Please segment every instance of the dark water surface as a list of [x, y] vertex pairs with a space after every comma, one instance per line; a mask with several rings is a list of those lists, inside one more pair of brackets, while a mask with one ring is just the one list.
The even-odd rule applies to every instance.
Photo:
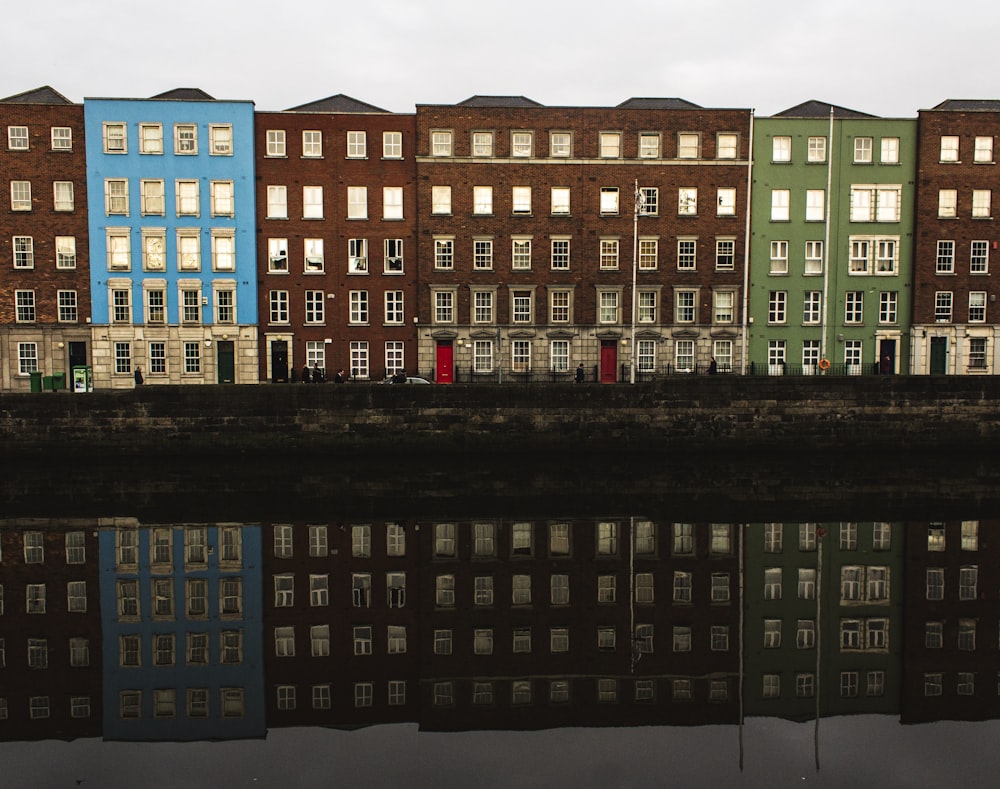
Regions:
[[[356, 462], [332, 452], [328, 462], [255, 459], [115, 464], [69, 460], [8, 466], [0, 477], [0, 582], [7, 588], [0, 632], [7, 642], [6, 668], [0, 670], [0, 696], [16, 696], [25, 656], [11, 625], [24, 607], [21, 542], [25, 530], [72, 531], [114, 517], [146, 534], [156, 525], [207, 524], [210, 546], [219, 524], [241, 524], [245, 546], [259, 545], [259, 561], [244, 560], [244, 594], [263, 598], [254, 615], [245, 601], [245, 666], [256, 664], [264, 706], [246, 714], [260, 731], [248, 739], [183, 742], [182, 727], [160, 742], [146, 728], [132, 737], [111, 736], [112, 702], [104, 703], [105, 735], [38, 738], [29, 725], [9, 725], [23, 710], [11, 708], [0, 749], [0, 787], [461, 786], [509, 787], [752, 786], [992, 786], [1000, 773], [1000, 463], [988, 458], [895, 457], [889, 448], [883, 456], [821, 455], [725, 458], [660, 456], [408, 458]], [[785, 708], [774, 716], [764, 714], [752, 661], [763, 659], [748, 634], [760, 604], [752, 592], [727, 615], [733, 624], [730, 667], [685, 673], [658, 618], [656, 653], [620, 663], [621, 702], [612, 709], [592, 704], [594, 678], [610, 674], [607, 664], [574, 663], [572, 672], [553, 667], [547, 635], [517, 670], [500, 660], [480, 672], [457, 663], [443, 673], [431, 645], [443, 615], [435, 609], [434, 573], [480, 573], [464, 552], [474, 523], [494, 523], [499, 537], [525, 521], [534, 525], [539, 542], [530, 567], [542, 565], [547, 524], [570, 523], [575, 542], [572, 562], [544, 566], [575, 577], [597, 571], [590, 540], [611, 522], [627, 537], [642, 523], [653, 523], [661, 545], [655, 559], [637, 560], [622, 546], [615, 568], [632, 579], [646, 569], [657, 578], [656, 610], [670, 609], [671, 575], [684, 566], [670, 551], [670, 529], [686, 523], [705, 545], [713, 524], [732, 526], [732, 552], [717, 565], [756, 590], [758, 572], [773, 562], [754, 542], [767, 524], [785, 523], [786, 551], [807, 522], [834, 536], [843, 524], [857, 524], [861, 534], [870, 534], [874, 524], [892, 524], [893, 559], [865, 553], [864, 564], [895, 562], [893, 573], [923, 573], [928, 530], [978, 522], [979, 554], [955, 559], [979, 567], [977, 608], [920, 611], [911, 579], [895, 578], [891, 654], [887, 655], [889, 698], [870, 704], [862, 698], [854, 714], [837, 714], [837, 644], [833, 642], [820, 719]], [[298, 696], [300, 716], [282, 719], [275, 711], [271, 629], [284, 612], [272, 607], [275, 524], [291, 524], [299, 541], [310, 524], [328, 524], [332, 540], [359, 524], [400, 524], [406, 529], [410, 653], [414, 655], [405, 715], [336, 708], [326, 724], [309, 715], [308, 678]], [[980, 622], [975, 705], [949, 705], [947, 719], [903, 723], [925, 700], [902, 695], [917, 643], [924, 635], [904, 632], [903, 623], [969, 615]], [[729, 681], [730, 697], [713, 707], [698, 699], [679, 715], [667, 688], [686, 675]], [[496, 684], [498, 702], [481, 715], [461, 699], [443, 712], [431, 707], [441, 679], [456, 679], [459, 697], [477, 680]], [[120, 627], [104, 606], [104, 586], [115, 577], [113, 537], [87, 558], [101, 565], [102, 611], [87, 611], [105, 631]], [[539, 600], [550, 593], [536, 583], [536, 603], [529, 612], [495, 611], [496, 627], [532, 623], [540, 630], [558, 622]], [[443, 522], [456, 523], [460, 548], [453, 564], [437, 555], [433, 528]], [[603, 621], [589, 594], [572, 600], [572, 627], [591, 629]], [[120, 679], [116, 640], [104, 635], [104, 692]], [[534, 694], [526, 708], [507, 711], [510, 689], [519, 677], [532, 677]], [[552, 715], [551, 682], [572, 675], [573, 703]], [[654, 704], [633, 704], [631, 681], [650, 676], [658, 685]], [[349, 661], [332, 662], [329, 678], [333, 686], [357, 680]], [[176, 686], [179, 700], [190, 677], [167, 669], [158, 687]], [[329, 558], [332, 577], [351, 575], [349, 556]], [[618, 598], [622, 627], [628, 632], [630, 594]], [[793, 582], [785, 587], [786, 618], [795, 619]], [[48, 667], [55, 686], [69, 670], [53, 658]], [[53, 617], [48, 641], [73, 636]], [[352, 608], [334, 587], [330, 607]], [[457, 627], [477, 614], [459, 604]], [[498, 577], [518, 565], [515, 559], [497, 562]], [[795, 695], [790, 678], [781, 686], [785, 697]], [[737, 621], [748, 643], [740, 650]], [[697, 605], [695, 619], [712, 612]], [[297, 587], [299, 604], [310, 592]]]

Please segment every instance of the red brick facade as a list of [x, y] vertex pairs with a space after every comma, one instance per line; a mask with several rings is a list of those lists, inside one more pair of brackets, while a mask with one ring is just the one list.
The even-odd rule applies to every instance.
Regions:
[[2, 601], [0, 631], [3, 653], [0, 658], [7, 715], [0, 716], [0, 741], [101, 736], [102, 728], [102, 653], [97, 526], [74, 521], [72, 525], [41, 519], [0, 522], [0, 554], [3, 558]]
[[[90, 333], [87, 321], [91, 312], [83, 106], [69, 103], [50, 103], [57, 94], [45, 92], [38, 103], [7, 100], [0, 103], [0, 181], [3, 191], [0, 215], [0, 327], [1, 389], [28, 389], [28, 375], [19, 362], [19, 343], [32, 344], [35, 354], [35, 368], [43, 373], [68, 372], [69, 365], [87, 363]], [[56, 237], [62, 239], [61, 259], [57, 265]], [[74, 343], [74, 357], [70, 356], [70, 343]], [[60, 293], [64, 302], [60, 313]]]
[[[935, 292], [945, 290], [954, 292], [954, 323], [965, 323], [969, 291], [986, 290], [989, 296], [998, 291], [989, 284], [989, 265], [984, 271], [973, 273], [971, 269], [971, 243], [978, 240], [987, 242], [988, 253], [994, 253], [1000, 236], [993, 224], [995, 209], [987, 210], [985, 216], [974, 216], [973, 190], [997, 190], [1000, 186], [996, 165], [1000, 151], [992, 152], [1000, 122], [1000, 109], [991, 112], [921, 111], [919, 128], [919, 183], [916, 219], [916, 236], [914, 270], [914, 324], [935, 324]], [[956, 244], [953, 271], [937, 274], [938, 240], [951, 240]], [[942, 216], [939, 210], [939, 190], [955, 190], [957, 202], [953, 216]], [[944, 161], [951, 154], [942, 151], [942, 138], [956, 138], [958, 160]], [[991, 154], [980, 162], [976, 160], [976, 139], [989, 141]]]
[[[394, 353], [400, 367], [414, 369], [416, 362], [412, 315], [416, 315], [416, 191], [414, 177], [414, 116], [383, 113], [293, 112], [256, 114], [256, 168], [257, 182], [260, 357], [260, 380], [281, 380], [275, 370], [274, 343], [288, 343], [287, 367], [300, 375], [303, 365], [321, 360], [329, 380], [340, 367], [360, 378], [380, 380], [396, 367], [387, 361], [387, 343], [397, 343]], [[269, 217], [269, 187], [286, 187], [287, 218]], [[367, 190], [363, 219], [349, 216], [359, 207], [348, 205], [349, 190], [360, 186]], [[287, 292], [287, 316], [272, 316], [272, 291]], [[322, 240], [323, 263], [307, 262], [306, 239]], [[321, 207], [305, 207], [306, 188], [321, 187]], [[399, 208], [383, 205], [385, 188], [402, 190]], [[287, 240], [287, 263], [274, 262], [276, 239]], [[321, 302], [325, 316], [307, 315], [307, 298]], [[351, 265], [349, 254], [364, 246], [367, 263]], [[395, 311], [386, 310], [386, 292], [390, 292]], [[367, 300], [367, 314], [359, 313], [362, 294]], [[400, 241], [402, 249], [390, 249], [386, 240]], [[306, 343], [314, 343], [312, 359], [307, 358]], [[387, 262], [390, 250], [400, 262]], [[320, 193], [312, 189], [312, 199], [320, 199]], [[348, 155], [349, 133], [354, 147]]]
[[[484, 104], [417, 107], [421, 368], [439, 374], [441, 343], [449, 343], [459, 372], [475, 368], [475, 360], [463, 354], [463, 346], [503, 334], [493, 365], [504, 370], [528, 372], [507, 342], [532, 341], [530, 369], [571, 372], [581, 362], [591, 371], [602, 357], [601, 345], [616, 350], [617, 362], [628, 363], [631, 317], [635, 189], [656, 190], [657, 206], [638, 218], [638, 239], [655, 243], [655, 258], [638, 263], [637, 290], [651, 295], [648, 311], [637, 316], [637, 335], [656, 341], [656, 370], [673, 360], [672, 338], [695, 339], [697, 360], [707, 365], [713, 336], [737, 338], [743, 285], [749, 112], [736, 110], [614, 108], [552, 108], [536, 106], [491, 106]], [[723, 325], [713, 321], [713, 290], [721, 288], [732, 292], [733, 314]], [[679, 321], [674, 313], [679, 289], [693, 292], [693, 313]], [[475, 315], [475, 292], [492, 292], [492, 316]], [[568, 341], [569, 358], [547, 358], [545, 346], [553, 340]], [[568, 314], [553, 314], [553, 291], [568, 290]], [[474, 205], [476, 187], [492, 187], [492, 205]], [[492, 262], [475, 259], [476, 242], [492, 242]], [[441, 242], [453, 244], [453, 260], [436, 259]], [[731, 257], [717, 263], [718, 241], [730, 245]], [[450, 315], [439, 310], [438, 293], [455, 303]], [[559, 259], [553, 242], [568, 242], [568, 258]], [[687, 242], [691, 256], [679, 264], [679, 241]], [[681, 205], [683, 194], [697, 202]], [[515, 195], [530, 202], [515, 206]], [[515, 262], [515, 244], [523, 253]]]

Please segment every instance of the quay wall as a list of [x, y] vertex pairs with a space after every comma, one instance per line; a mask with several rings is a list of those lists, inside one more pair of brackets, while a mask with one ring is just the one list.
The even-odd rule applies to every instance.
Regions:
[[991, 455], [1000, 443], [1000, 377], [743, 377], [739, 376], [684, 376], [635, 385], [545, 384], [394, 386], [346, 383], [234, 386], [153, 386], [79, 394], [56, 392], [0, 394], [0, 458], [7, 464], [32, 457], [66, 461], [218, 455], [272, 458], [284, 455], [338, 457], [414, 457], [468, 453], [476, 456], [535, 453], [607, 454], [640, 453], [668, 455], [675, 461], [687, 453], [775, 453], [942, 451]]

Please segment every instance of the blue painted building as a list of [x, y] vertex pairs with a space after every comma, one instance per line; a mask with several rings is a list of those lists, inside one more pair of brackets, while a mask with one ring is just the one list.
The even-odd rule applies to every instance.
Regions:
[[197, 740], [263, 737], [266, 733], [262, 644], [261, 545], [258, 525], [227, 524], [209, 525], [197, 524], [140, 526], [134, 519], [117, 519], [100, 530], [100, 593], [102, 618], [104, 738], [111, 740]]
[[94, 381], [97, 388], [131, 388], [136, 368], [140, 368], [147, 383], [256, 383], [258, 379], [254, 162], [254, 107], [252, 101], [219, 101], [198, 90], [180, 89], [148, 99], [84, 99], [91, 270]]

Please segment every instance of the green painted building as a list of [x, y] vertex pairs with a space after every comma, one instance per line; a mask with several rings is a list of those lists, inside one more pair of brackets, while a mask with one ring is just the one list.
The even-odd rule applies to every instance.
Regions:
[[909, 361], [917, 125], [916, 119], [884, 119], [819, 102], [811, 101], [754, 123], [747, 343], [750, 372], [772, 374], [888, 374], [909, 372]]
[[840, 714], [897, 714], [900, 706], [902, 635], [904, 530], [900, 524], [872, 523], [776, 523], [748, 524], [745, 537], [744, 686], [744, 709], [746, 716], [774, 716], [801, 721]]

